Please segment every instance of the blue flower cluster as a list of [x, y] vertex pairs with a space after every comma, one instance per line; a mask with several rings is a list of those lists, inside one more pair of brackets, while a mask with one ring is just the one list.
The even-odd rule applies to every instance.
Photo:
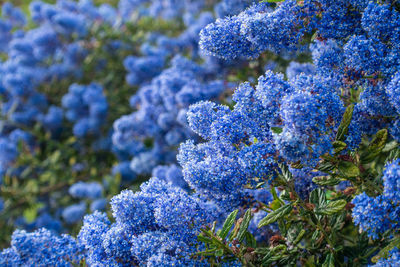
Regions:
[[221, 1], [215, 5], [214, 10], [218, 18], [223, 18], [227, 16], [237, 15], [239, 13], [243, 10], [250, 6], [252, 4], [258, 2], [254, 0], [223, 0]]
[[398, 229], [400, 220], [399, 214], [400, 214], [399, 206], [400, 202], [399, 188], [400, 182], [400, 160], [395, 160], [395, 161], [386, 165], [383, 175], [383, 179], [384, 189], [383, 194], [376, 197], [371, 197], [364, 193], [356, 196], [353, 201], [354, 206], [352, 215], [354, 223], [360, 226], [362, 230], [367, 232], [370, 237], [376, 239], [387, 230], [392, 229]]
[[77, 182], [69, 188], [69, 194], [74, 197], [77, 198], [86, 198], [95, 199], [101, 197], [103, 188], [102, 189], [102, 185], [97, 182]]
[[[316, 78], [302, 74], [295, 77], [294, 81], [288, 82], [283, 80], [283, 76], [267, 71], [265, 76], [261, 76], [255, 89], [247, 83], [242, 84], [234, 93], [233, 99], [236, 103], [232, 111], [227, 107], [208, 102], [200, 102], [189, 107], [188, 118], [190, 128], [208, 142], [196, 145], [191, 140], [181, 145], [178, 159], [183, 168], [185, 180], [198, 192], [234, 207], [241, 204], [243, 187], [264, 180], [271, 180], [277, 167], [276, 160], [282, 157], [291, 162], [300, 162], [314, 168], [320, 155], [330, 152], [332, 148], [331, 144], [333, 140], [344, 109], [341, 100], [332, 87], [326, 86], [330, 82], [320, 78]], [[282, 132], [278, 134], [273, 131], [279, 128]]]
[[139, 85], [144, 82], [145, 82], [158, 75], [163, 70], [165, 63], [167, 54], [165, 50], [159, 49], [152, 47], [148, 44], [144, 44], [141, 48], [141, 52], [142, 56], [139, 57], [135, 56], [128, 56], [124, 61], [124, 65], [128, 73], [126, 79], [128, 84], [133, 85]]
[[[90, 201], [90, 210], [93, 212], [97, 210], [104, 210], [107, 205], [107, 200], [103, 196], [103, 187], [100, 183], [96, 182], [78, 182], [69, 187], [69, 194], [73, 197], [79, 199], [85, 200], [85, 199]], [[85, 202], [81, 201], [80, 203], [71, 205], [66, 207], [61, 214], [63, 218], [68, 224], [72, 224], [81, 221], [84, 215], [86, 214], [87, 206]]]
[[397, 247], [389, 251], [389, 255], [387, 258], [383, 258], [379, 259], [377, 263], [374, 265], [372, 266], [379, 267], [387, 267], [396, 266], [400, 264], [400, 252], [398, 248]]
[[67, 224], [73, 224], [82, 220], [83, 217], [86, 213], [86, 204], [83, 202], [82, 202], [78, 204], [73, 204], [64, 208], [62, 212], [62, 217]]
[[98, 84], [93, 83], [86, 86], [83, 85], [73, 84], [69, 87], [69, 91], [62, 99], [62, 106], [67, 109], [66, 114], [67, 119], [74, 122], [73, 132], [76, 137], [83, 137], [89, 134], [95, 135], [99, 132], [100, 128], [106, 119], [108, 108], [107, 100], [104, 94], [102, 86]]
[[164, 19], [168, 20], [181, 17], [183, 13], [195, 14], [200, 12], [205, 5], [204, 1], [194, 0], [157, 0], [153, 1], [147, 0], [120, 0], [118, 6], [118, 8], [123, 18], [127, 20], [136, 15], [143, 16], [160, 17]]
[[0, 266], [31, 266], [35, 265], [42, 266], [72, 266], [72, 264], [78, 265], [83, 257], [83, 247], [79, 245], [75, 239], [67, 235], [64, 235], [60, 237], [53, 234], [48, 230], [44, 229], [31, 233], [21, 230], [16, 230], [13, 234], [11, 243], [12, 247], [3, 250], [0, 255]]
[[15, 7], [12, 3], [7, 2], [2, 5], [2, 11], [1, 13], [2, 17], [9, 21], [13, 26], [20, 27], [24, 26], [27, 23], [26, 18], [24, 14], [20, 9]]
[[227, 59], [239, 57], [253, 58], [259, 56], [261, 52], [268, 50], [275, 52], [287, 51], [294, 50], [304, 35], [312, 30], [313, 20], [312, 18], [318, 9], [312, 3], [312, 1], [303, 1], [303, 5], [298, 5], [296, 1], [289, 0], [278, 5], [276, 9], [272, 9], [268, 3], [258, 3], [253, 5], [238, 15], [221, 19], [203, 29], [200, 35], [200, 45], [207, 53]]
[[[400, 22], [400, 13], [387, 4], [379, 4], [373, 1], [361, 4], [357, 2], [352, 3], [357, 9], [352, 9], [343, 19], [347, 17], [345, 24], [350, 22], [352, 32], [344, 34], [332, 28], [332, 35], [322, 28], [318, 28], [319, 38], [310, 46], [314, 63], [317, 67], [316, 71], [318, 75], [326, 77], [332, 81], [337, 92], [341, 91], [342, 98], [356, 103], [351, 124], [346, 142], [350, 148], [356, 148], [364, 137], [376, 133], [379, 129], [388, 128], [393, 138], [398, 139], [398, 112], [396, 108], [396, 87], [397, 73], [400, 67], [398, 26]], [[358, 95], [356, 99], [349, 99], [350, 95]], [[323, 15], [321, 21], [324, 21]]]
[[161, 180], [163, 180], [183, 189], [187, 189], [189, 187], [188, 186], [183, 177], [182, 170], [181, 168], [174, 164], [172, 164], [168, 166], [166, 165], [160, 165], [156, 167], [152, 170], [152, 177], [156, 177]]
[[208, 70], [194, 62], [181, 56], [176, 56], [171, 62], [171, 67], [164, 70], [148, 84], [141, 87], [136, 95], [131, 98], [131, 104], [138, 107], [138, 110], [131, 114], [122, 117], [114, 122], [113, 144], [122, 161], [131, 160], [130, 167], [137, 174], [150, 174], [153, 168], [162, 163], [169, 163], [174, 162], [175, 152], [174, 148], [181, 142], [194, 135], [187, 126], [185, 115], [189, 105], [203, 99], [211, 99], [216, 98], [225, 91], [227, 86], [222, 81], [214, 80], [203, 81], [201, 78]]
[[85, 217], [83, 226], [78, 237], [79, 242], [84, 245], [87, 252], [86, 262], [92, 266], [111, 266], [139, 265], [158, 266], [165, 263], [178, 266], [198, 265], [196, 259], [191, 258], [191, 254], [196, 251], [197, 237], [200, 228], [209, 223], [214, 219], [209, 205], [189, 195], [181, 189], [156, 178], [152, 178], [147, 183], [142, 184], [140, 192], [134, 193], [128, 190], [123, 191], [111, 200], [111, 205], [115, 221], [112, 225], [104, 213], [96, 212]]

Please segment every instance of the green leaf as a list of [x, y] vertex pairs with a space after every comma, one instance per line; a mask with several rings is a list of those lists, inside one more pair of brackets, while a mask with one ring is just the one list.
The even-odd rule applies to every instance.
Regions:
[[309, 199], [310, 203], [314, 204], [317, 207], [324, 206], [326, 202], [326, 195], [324, 191], [320, 188], [316, 188], [310, 193], [310, 197]]
[[283, 201], [278, 197], [275, 187], [271, 185], [270, 187], [270, 191], [273, 197], [273, 199], [281, 202]]
[[322, 263], [322, 267], [335, 267], [334, 255], [331, 253], [332, 254], [328, 254], [323, 264]]
[[398, 143], [396, 141], [392, 141], [388, 143], [387, 143], [382, 150], [382, 152], [388, 152], [393, 150], [397, 148], [398, 147]]
[[315, 31], [311, 37], [311, 42], [313, 42], [318, 36], [318, 31]]
[[37, 203], [35, 203], [30, 207], [26, 209], [23, 211], [23, 215], [27, 223], [31, 223], [32, 222], [36, 219], [38, 212], [39, 209], [43, 207], [43, 204]]
[[218, 257], [220, 257], [224, 255], [224, 250], [223, 249], [219, 249], [215, 252], [215, 256]]
[[273, 133], [279, 134], [283, 132], [283, 129], [279, 127], [272, 127], [270, 128]]
[[276, 210], [282, 206], [281, 201], [278, 200], [276, 199], [272, 201], [269, 205], [269, 206], [272, 210]]
[[262, 188], [262, 186], [267, 182], [261, 182], [256, 185], [256, 189]]
[[252, 216], [251, 209], [248, 209], [246, 212], [240, 225], [239, 231], [237, 236], [237, 240], [240, 242], [242, 242], [244, 240], [245, 234], [249, 226]]
[[318, 165], [317, 169], [320, 171], [324, 172], [328, 172], [333, 170], [335, 167], [335, 165], [328, 161], [325, 161]]
[[336, 136], [336, 140], [339, 141], [344, 141], [345, 137], [346, 136], [348, 132], [348, 128], [350, 124], [352, 117], [354, 109], [354, 104], [352, 104], [348, 106], [345, 111], [341, 122], [338, 128], [338, 130]]
[[259, 3], [278, 3], [283, 1], [285, 0], [263, 0]]
[[344, 227], [346, 218], [346, 214], [344, 213], [342, 213], [336, 216], [332, 216], [330, 221], [330, 225], [332, 225], [332, 229], [338, 231]]
[[321, 233], [319, 232], [321, 231], [317, 230], [312, 234], [311, 241], [314, 246], [315, 244], [320, 238]]
[[387, 129], [383, 129], [377, 132], [377, 133], [371, 142], [368, 146], [367, 150], [364, 151], [360, 156], [360, 161], [365, 164], [369, 163], [375, 160], [383, 150], [385, 147], [388, 135]]
[[339, 178], [330, 176], [317, 176], [312, 179], [312, 180], [314, 183], [322, 186], [331, 186], [339, 184], [343, 180]]
[[281, 170], [282, 175], [281, 176], [282, 178], [286, 183], [292, 180], [293, 177], [287, 166], [288, 165], [283, 164], [279, 164], [279, 167]]
[[198, 235], [198, 240], [201, 242], [205, 243], [212, 244], [212, 240], [208, 238], [203, 236], [204, 235], [199, 234], [201, 235]]
[[332, 201], [327, 204], [327, 205], [319, 207], [314, 211], [318, 214], [325, 215], [331, 215], [339, 212], [343, 210], [347, 203], [345, 200], [341, 199], [341, 200]]
[[315, 256], [313, 255], [311, 256], [308, 258], [307, 257], [307, 261], [303, 263], [303, 267], [313, 267], [317, 266], [314, 264], [316, 263]]
[[334, 141], [332, 145], [333, 145], [334, 151], [336, 153], [338, 153], [344, 150], [345, 148], [346, 150], [347, 144], [341, 141]]
[[259, 222], [258, 227], [259, 228], [270, 224], [277, 221], [278, 219], [282, 218], [287, 215], [292, 211], [292, 206], [290, 205], [285, 205], [276, 210], [271, 212]]
[[383, 129], [378, 131], [374, 138], [369, 145], [369, 149], [372, 151], [381, 151], [384, 147], [385, 146], [388, 135], [387, 129]]
[[49, 158], [48, 158], [51, 164], [57, 164], [57, 163], [59, 160], [61, 156], [61, 152], [62, 151], [58, 150], [56, 151], [52, 154], [51, 154]]
[[294, 241], [293, 240], [293, 245], [297, 245], [302, 239], [304, 235], [306, 232], [304, 229], [301, 229], [300, 233], [298, 235]]
[[245, 238], [246, 236], [246, 243], [248, 247], [256, 248], [257, 247], [257, 243], [254, 237], [250, 232], [246, 231]]
[[234, 224], [236, 219], [237, 213], [238, 215], [238, 210], [236, 210], [229, 214], [225, 221], [221, 230], [217, 235], [223, 239], [225, 239], [226, 238], [230, 230]]
[[355, 165], [351, 162], [347, 161], [342, 161], [340, 162], [339, 163], [338, 168], [341, 174], [345, 177], [356, 177], [360, 175], [360, 169]]
[[296, 163], [291, 164], [291, 167], [297, 169], [302, 169], [303, 167], [303, 166], [300, 162], [296, 162]]
[[391, 162], [396, 159], [400, 157], [400, 149], [393, 149], [395, 150], [391, 150], [388, 157], [386, 158], [386, 162]]
[[379, 251], [379, 253], [370, 260], [374, 263], [375, 263], [381, 258], [386, 258], [388, 255], [389, 251], [395, 248], [395, 247], [399, 248], [400, 246], [400, 237], [397, 237], [393, 239], [386, 247]]

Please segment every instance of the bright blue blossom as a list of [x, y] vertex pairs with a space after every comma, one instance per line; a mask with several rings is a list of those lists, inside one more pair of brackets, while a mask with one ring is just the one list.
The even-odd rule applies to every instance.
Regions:
[[387, 267], [396, 266], [400, 264], [400, 252], [398, 248], [396, 247], [388, 252], [389, 256], [386, 258], [380, 258], [374, 266], [377, 267]]
[[400, 219], [400, 212], [399, 208], [400, 198], [398, 192], [400, 173], [400, 160], [395, 160], [394, 162], [386, 164], [383, 175], [383, 181], [384, 189], [383, 194], [378, 196], [375, 198], [369, 196], [363, 193], [355, 197], [353, 201], [354, 206], [352, 216], [355, 224], [359, 225], [362, 230], [367, 232], [372, 238], [377, 239], [379, 235], [390, 229], [396, 229], [399, 227]]
[[16, 230], [12, 236], [11, 247], [2, 251], [0, 255], [0, 265], [5, 266], [27, 266], [33, 264], [43, 266], [53, 265], [62, 266], [74, 266], [71, 264], [78, 264], [83, 257], [83, 248], [77, 244], [76, 240], [67, 235], [59, 236], [54, 235], [49, 230], [41, 229], [32, 233], [21, 230]]
[[62, 215], [63, 218], [67, 224], [72, 224], [77, 222], [81, 220], [86, 213], [86, 204], [83, 202], [79, 204], [74, 204], [67, 207], [63, 210]]
[[62, 106], [67, 109], [66, 114], [67, 119], [75, 123], [73, 128], [74, 136], [83, 137], [89, 134], [97, 134], [100, 130], [100, 128], [105, 121], [108, 109], [107, 101], [102, 88], [100, 85], [93, 83], [87, 86], [74, 84], [69, 87], [69, 92], [62, 97]]
[[96, 182], [78, 182], [74, 184], [69, 188], [69, 194], [74, 197], [77, 198], [86, 198], [95, 199], [101, 197], [103, 189], [102, 185], [100, 183]]
[[160, 180], [154, 178], [141, 186], [141, 192], [134, 193], [128, 190], [124, 191], [119, 195], [114, 197], [111, 201], [111, 205], [116, 222], [110, 226], [110, 222], [105, 215], [98, 212], [85, 217], [83, 226], [78, 238], [85, 247], [88, 253], [87, 262], [92, 265], [108, 263], [113, 265], [142, 264], [149, 264], [154, 261], [153, 256], [157, 255], [165, 260], [164, 264], [172, 264], [179, 261], [183, 266], [197, 264], [190, 256], [195, 250], [199, 228], [212, 221], [212, 211], [206, 209], [206, 205], [196, 198], [189, 195], [184, 191]]
[[20, 8], [15, 7], [12, 3], [8, 2], [7, 2], [3, 4], [1, 8], [2, 12], [2, 17], [5, 18], [11, 22], [13, 26], [21, 27], [25, 25], [27, 20], [24, 13], [23, 12]]

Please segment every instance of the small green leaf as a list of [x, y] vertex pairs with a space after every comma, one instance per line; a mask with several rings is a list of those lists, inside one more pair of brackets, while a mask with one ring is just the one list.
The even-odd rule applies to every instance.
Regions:
[[241, 223], [237, 237], [237, 239], [240, 243], [241, 242], [244, 240], [245, 234], [249, 226], [252, 216], [251, 209], [248, 209], [245, 214]]
[[271, 212], [259, 222], [258, 227], [259, 228], [270, 224], [277, 221], [278, 219], [282, 218], [287, 215], [292, 211], [292, 206], [290, 205], [286, 205], [276, 210]]
[[346, 150], [347, 144], [341, 141], [334, 141], [332, 145], [333, 145], [334, 151], [336, 153], [338, 153], [344, 150], [345, 148]]
[[236, 219], [237, 213], [238, 215], [238, 210], [236, 210], [229, 214], [225, 221], [221, 230], [217, 235], [223, 239], [225, 239], [226, 238], [230, 230], [234, 224]]
[[283, 129], [279, 127], [271, 127], [271, 131], [276, 134], [279, 134], [283, 132]]
[[257, 243], [255, 238], [254, 237], [250, 232], [246, 231], [246, 236], [245, 234], [246, 239], [246, 243], [248, 247], [256, 248], [257, 247]]
[[52, 154], [51, 154], [49, 158], [48, 158], [51, 164], [57, 164], [57, 163], [59, 160], [61, 156], [61, 152], [62, 151], [58, 150], [56, 151]]
[[265, 185], [265, 182], [261, 182], [256, 185], [256, 189], [262, 188], [263, 185]]
[[303, 263], [303, 267], [314, 267], [316, 266], [315, 262], [316, 264], [315, 256], [313, 255], [309, 257], [306, 262]]
[[236, 238], [237, 235], [240, 228], [241, 222], [242, 219], [238, 219], [240, 220], [237, 220], [233, 229], [230, 233], [229, 236], [228, 240], [231, 241], [235, 238]]
[[375, 263], [381, 258], [386, 258], [388, 255], [389, 251], [395, 248], [396, 247], [400, 247], [400, 237], [397, 237], [393, 239], [386, 247], [379, 251], [379, 253], [370, 260], [374, 263]]
[[347, 161], [342, 161], [340, 162], [339, 163], [338, 168], [341, 174], [345, 177], [356, 177], [360, 175], [360, 169], [355, 165], [351, 162]]
[[326, 195], [324, 191], [320, 188], [315, 188], [310, 194], [309, 202], [313, 204], [317, 206], [315, 207], [324, 206], [326, 202]]
[[288, 183], [287, 182], [291, 181], [293, 177], [288, 167], [286, 166], [288, 165], [283, 164], [279, 164], [279, 167], [281, 170], [282, 175], [281, 176], [284, 181], [284, 182]]
[[341, 199], [341, 200], [332, 201], [327, 204], [327, 205], [319, 207], [314, 211], [318, 214], [325, 215], [331, 215], [339, 212], [343, 210], [347, 203], [345, 200]]
[[328, 161], [325, 161], [318, 165], [317, 169], [320, 171], [324, 172], [328, 172], [333, 170], [335, 167], [335, 165]]
[[344, 141], [345, 137], [346, 136], [348, 132], [348, 128], [350, 124], [352, 117], [354, 109], [354, 104], [352, 104], [348, 106], [345, 111], [341, 122], [338, 128], [338, 130], [336, 136], [336, 140], [339, 141]]
[[224, 255], [224, 250], [223, 249], [219, 249], [215, 252], [215, 256], [218, 257], [220, 257]]
[[312, 179], [312, 180], [314, 183], [322, 186], [331, 186], [339, 184], [342, 180], [342, 179], [336, 177], [328, 176], [317, 176]]
[[384, 147], [385, 146], [388, 135], [387, 129], [383, 129], [378, 131], [374, 138], [369, 145], [369, 149], [372, 151], [381, 151]]
[[283, 1], [285, 0], [262, 0], [261, 3], [278, 3]]
[[282, 202], [276, 199], [272, 201], [269, 205], [269, 206], [272, 210], [276, 210], [282, 206], [281, 203]]
[[35, 203], [30, 207], [24, 210], [23, 215], [27, 223], [31, 223], [32, 222], [36, 219], [38, 212], [39, 209], [43, 207], [43, 204], [37, 203]]
[[396, 159], [400, 157], [400, 149], [393, 149], [395, 150], [391, 150], [388, 157], [387, 156], [386, 162], [391, 162]]
[[360, 161], [364, 164], [370, 163], [371, 162], [375, 160], [383, 150], [385, 147], [388, 135], [387, 129], [383, 129], [377, 132], [377, 133], [371, 142], [368, 146], [368, 149], [362, 153], [361, 153], [360, 157]]
[[298, 235], [294, 241], [293, 240], [293, 245], [297, 245], [302, 239], [304, 235], [306, 232], [304, 229], [301, 229], [300, 233]]
[[323, 264], [322, 263], [322, 267], [335, 267], [334, 255], [332, 254], [328, 254]]
[[303, 166], [300, 162], [296, 162], [296, 163], [291, 164], [291, 167], [297, 169], [302, 169], [303, 167]]
[[311, 241], [314, 246], [316, 243], [320, 238], [321, 233], [319, 232], [321, 231], [317, 230], [312, 234]]
[[392, 141], [388, 143], [387, 143], [382, 150], [382, 152], [388, 152], [393, 150], [397, 148], [398, 147], [398, 143], [396, 141]]
[[313, 42], [318, 36], [318, 31], [315, 31], [311, 37], [311, 42]]
[[201, 242], [205, 243], [212, 244], [212, 240], [208, 238], [203, 236], [204, 235], [199, 234], [201, 235], [198, 235], [198, 240]]

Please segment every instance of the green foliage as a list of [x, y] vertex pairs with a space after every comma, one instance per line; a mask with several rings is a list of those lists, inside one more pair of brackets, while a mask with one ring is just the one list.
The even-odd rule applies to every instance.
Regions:
[[344, 141], [345, 138], [348, 132], [348, 128], [350, 124], [352, 117], [352, 116], [354, 109], [354, 104], [350, 104], [346, 109], [341, 122], [337, 131], [336, 140], [339, 141]]
[[275, 222], [279, 219], [281, 219], [285, 216], [289, 214], [292, 210], [292, 206], [290, 205], [285, 205], [271, 212], [264, 218], [259, 222], [258, 227], [266, 226], [267, 225]]

